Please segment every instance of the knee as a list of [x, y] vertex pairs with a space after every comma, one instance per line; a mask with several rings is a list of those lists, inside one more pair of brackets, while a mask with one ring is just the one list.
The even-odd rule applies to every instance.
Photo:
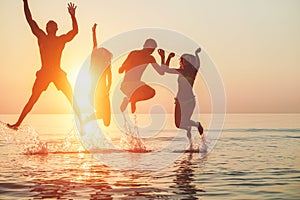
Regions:
[[149, 91], [149, 95], [151, 98], [155, 96], [156, 92], [152, 87]]

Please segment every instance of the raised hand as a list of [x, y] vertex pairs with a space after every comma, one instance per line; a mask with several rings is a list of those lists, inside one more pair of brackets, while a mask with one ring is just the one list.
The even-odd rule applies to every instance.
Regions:
[[201, 52], [201, 48], [199, 47], [200, 48], [196, 49], [195, 54], [197, 54]]
[[165, 51], [162, 49], [158, 49], [158, 54], [160, 55], [161, 59], [161, 65], [165, 65]]
[[69, 12], [71, 16], [75, 16], [75, 13], [77, 6], [75, 6], [75, 4], [71, 2], [69, 3], [68, 4], [68, 12]]
[[96, 49], [98, 44], [97, 44], [96, 29], [97, 25], [95, 22], [92, 28], [93, 40], [93, 49]]
[[170, 59], [174, 57], [175, 55], [175, 53], [171, 52], [168, 56], [168, 60], [170, 57]]
[[166, 63], [167, 66], [169, 66], [171, 58], [173, 58], [175, 55], [175, 53], [171, 52], [168, 56]]
[[158, 52], [161, 57], [165, 57], [165, 51], [162, 49], [158, 49]]
[[198, 70], [200, 66], [200, 61], [198, 53], [199, 54], [201, 52], [201, 48], [199, 47], [200, 48], [196, 49], [195, 53], [196, 61], [195, 66]]

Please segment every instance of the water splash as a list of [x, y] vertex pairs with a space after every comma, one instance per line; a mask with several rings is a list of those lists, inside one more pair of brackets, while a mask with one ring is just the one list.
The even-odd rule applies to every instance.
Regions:
[[48, 150], [47, 143], [40, 140], [39, 135], [34, 129], [34, 128], [29, 125], [20, 126], [18, 130], [15, 130], [8, 128], [6, 124], [0, 121], [0, 133], [2, 137], [4, 137], [6, 142], [8, 143], [12, 143], [17, 145], [18, 149], [21, 153], [26, 155], [39, 154], [47, 154]]
[[79, 136], [76, 131], [76, 127], [74, 126], [73, 126], [68, 133], [61, 143], [48, 143], [48, 149], [49, 153], [88, 153], [82, 146], [80, 142], [79, 143], [80, 139]]
[[206, 156], [213, 147], [212, 147], [210, 138], [206, 137], [208, 136], [204, 134], [200, 136], [199, 136], [198, 132], [194, 137], [193, 139], [192, 150], [191, 147], [186, 151], [191, 151], [199, 153], [199, 157], [201, 158]]
[[202, 144], [199, 149], [199, 151], [203, 153], [207, 153], [208, 152], [209, 144], [210, 144], [208, 140], [207, 139], [204, 134], [201, 136], [200, 135], [201, 139], [201, 144]]
[[127, 120], [125, 115], [123, 112], [124, 126], [124, 134], [121, 136], [120, 143], [121, 148], [127, 151], [138, 153], [142, 153], [149, 152], [147, 149], [143, 140], [140, 136], [138, 126], [136, 113], [134, 116], [134, 124], [133, 126], [129, 124], [128, 120]]
[[80, 137], [81, 141], [83, 141], [83, 145], [85, 148], [86, 149], [91, 152], [98, 152], [104, 149], [114, 149], [114, 147], [111, 140], [100, 127], [96, 119], [88, 122], [83, 125], [83, 130], [84, 134], [77, 134], [81, 136]]
[[39, 134], [32, 126], [28, 125], [23, 125], [18, 128], [18, 130], [14, 130], [9, 128], [6, 123], [0, 121], [0, 138], [3, 138], [5, 142], [11, 144], [15, 144], [19, 153], [25, 155], [45, 155], [51, 153], [56, 153], [81, 152], [83, 148], [75, 147], [76, 142], [73, 141], [79, 141], [78, 137], [74, 128], [74, 127], [70, 130], [66, 138], [60, 143], [51, 143], [46, 141], [42, 141], [39, 136]]

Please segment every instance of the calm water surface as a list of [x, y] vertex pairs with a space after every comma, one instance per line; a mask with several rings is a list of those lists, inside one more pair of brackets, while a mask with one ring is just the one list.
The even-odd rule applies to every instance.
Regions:
[[[143, 162], [147, 154], [110, 151], [100, 153], [100, 160], [95, 158], [96, 156], [85, 151], [80, 142], [72, 133], [73, 125], [72, 117], [68, 115], [30, 115], [24, 124], [30, 124], [27, 129], [33, 127], [38, 134], [34, 136], [20, 133], [8, 133], [4, 126], [0, 123], [0, 199], [40, 199], [44, 198], [55, 199], [146, 199], [281, 199], [300, 199], [300, 114], [280, 114], [274, 115], [260, 114], [227, 115], [223, 132], [211, 152], [205, 156], [197, 152], [173, 151], [164, 150], [170, 155], [176, 154], [177, 159], [156, 171], [127, 169], [123, 167], [112, 167], [108, 161], [116, 155], [122, 158], [120, 165], [126, 165], [124, 158], [130, 161]], [[165, 133], [157, 137], [145, 139], [145, 143], [150, 148], [154, 149], [166, 144], [170, 141], [170, 135], [178, 130], [173, 126], [172, 119], [167, 121]], [[48, 153], [37, 153], [33, 155], [26, 154], [26, 149], [30, 148], [31, 143], [41, 142], [47, 143]], [[0, 121], [11, 122], [18, 117], [14, 115], [0, 115]], [[204, 115], [202, 120], [204, 125], [209, 124], [209, 117]], [[118, 142], [117, 134], [112, 138], [113, 142]], [[161, 156], [161, 162], [168, 157]], [[105, 155], [105, 160], [101, 162], [102, 155]], [[153, 164], [160, 161], [154, 159]], [[181, 140], [185, 140], [184, 133]]]

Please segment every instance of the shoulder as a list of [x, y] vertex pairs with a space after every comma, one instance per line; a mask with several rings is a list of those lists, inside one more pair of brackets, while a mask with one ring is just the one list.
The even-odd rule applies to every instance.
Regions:
[[148, 58], [148, 60], [152, 62], [156, 62], [156, 61], [154, 57], [155, 56], [149, 55]]
[[140, 55], [140, 51], [136, 50], [131, 51], [128, 55], [128, 57], [131, 56], [129, 57], [136, 56]]
[[67, 34], [63, 34], [59, 36], [57, 36], [57, 39], [62, 40], [64, 40], [67, 36]]
[[42, 40], [47, 38], [47, 34], [43, 31], [42, 30], [37, 34], [35, 34], [38, 40]]

